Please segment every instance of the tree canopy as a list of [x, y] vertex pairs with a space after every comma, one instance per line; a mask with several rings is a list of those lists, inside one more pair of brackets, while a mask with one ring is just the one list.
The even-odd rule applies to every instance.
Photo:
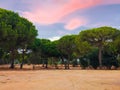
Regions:
[[13, 65], [15, 57], [15, 53], [18, 48], [25, 48], [26, 45], [30, 43], [35, 39], [37, 35], [37, 31], [35, 27], [31, 22], [24, 18], [19, 16], [17, 13], [7, 10], [3, 9], [0, 9], [0, 47], [2, 47], [8, 51], [9, 51], [11, 55], [11, 59], [12, 65], [11, 63], [11, 68], [14, 68], [14, 63]]
[[[25, 18], [19, 16], [19, 14], [9, 10], [1, 9], [0, 7], [0, 64], [3, 64], [5, 58], [5, 62], [10, 63], [12, 63], [11, 64], [10, 68], [14, 68], [14, 64], [15, 60], [21, 61], [20, 62], [21, 70], [23, 65], [23, 64], [28, 62], [24, 62], [26, 58], [30, 60], [27, 60], [34, 65], [37, 64], [46, 64], [46, 69], [50, 61], [55, 63], [56, 66], [58, 62], [62, 62], [63, 63], [60, 63], [65, 65], [65, 69], [70, 69], [69, 65], [74, 64], [73, 66], [81, 64], [79, 65], [82, 67], [87, 67], [91, 66], [96, 69], [99, 65], [100, 68], [104, 66], [110, 67], [113, 65], [117, 67], [120, 65], [120, 30], [119, 30], [115, 28], [106, 26], [80, 31], [80, 33], [76, 35], [66, 35], [55, 41], [51, 41], [48, 39], [41, 39], [36, 37], [37, 35], [37, 31], [35, 27], [32, 22], [31, 22]], [[29, 55], [25, 54], [29, 51]], [[23, 53], [18, 53], [21, 51]]]
[[81, 31], [79, 35], [80, 35], [81, 39], [84, 41], [86, 41], [95, 46], [99, 48], [99, 56], [98, 54], [99, 58], [99, 64], [101, 68], [102, 65], [102, 52], [104, 45], [105, 45], [110, 42], [114, 42], [112, 41], [116, 38], [114, 37], [117, 37], [119, 30], [118, 30], [115, 28], [104, 26], [105, 27], [94, 28], [89, 30]]

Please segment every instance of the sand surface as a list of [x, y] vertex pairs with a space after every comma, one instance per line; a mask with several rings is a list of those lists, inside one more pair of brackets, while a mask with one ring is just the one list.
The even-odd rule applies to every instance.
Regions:
[[110, 70], [112, 71], [106, 70], [107, 71], [103, 70], [38, 70], [32, 71], [34, 70], [22, 71], [12, 71], [8, 70], [6, 71], [0, 71], [0, 90], [120, 90], [120, 71]]

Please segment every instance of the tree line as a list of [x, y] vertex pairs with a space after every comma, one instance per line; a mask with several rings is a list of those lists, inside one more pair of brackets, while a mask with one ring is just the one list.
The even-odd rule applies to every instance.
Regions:
[[101, 69], [104, 67], [107, 69], [111, 69], [112, 65], [113, 66], [117, 69], [120, 65], [120, 30], [115, 28], [106, 26], [84, 30], [80, 31], [80, 33], [75, 35], [66, 35], [55, 41], [51, 41], [47, 39], [43, 39], [37, 38], [37, 31], [35, 27], [31, 22], [24, 18], [19, 16], [18, 14], [12, 11], [7, 10], [3, 9], [0, 9], [0, 64], [10, 64], [10, 68], [14, 68], [16, 63], [21, 65], [20, 66], [21, 70], [22, 69], [24, 64], [33, 64], [33, 68], [34, 68], [36, 64], [42, 64], [42, 67], [47, 68], [48, 68], [48, 65], [54, 65], [56, 69], [59, 69], [58, 65], [63, 64], [65, 69], [70, 69], [70, 66], [76, 67], [79, 66], [84, 69], [85, 68], [90, 67], [96, 69], [98, 68]]

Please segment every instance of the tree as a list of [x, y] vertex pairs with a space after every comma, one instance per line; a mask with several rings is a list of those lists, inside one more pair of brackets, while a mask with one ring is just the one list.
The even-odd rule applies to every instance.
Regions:
[[93, 47], [86, 41], [84, 41], [82, 40], [80, 35], [77, 35], [76, 40], [75, 38], [76, 48], [75, 53], [77, 58], [83, 57], [85, 55], [91, 51]]
[[58, 69], [58, 66], [57, 66], [60, 55], [60, 53], [57, 47], [58, 43], [58, 39], [57, 41], [53, 41], [48, 43], [47, 46], [48, 57], [51, 58], [52, 62], [52, 64], [54, 64], [56, 69]]
[[25, 48], [25, 46], [34, 40], [34, 39], [37, 35], [37, 30], [36, 30], [34, 25], [26, 19], [22, 17], [21, 18], [18, 14], [8, 10], [2, 9], [0, 9], [0, 32], [1, 36], [0, 41], [0, 46], [9, 51], [11, 55], [10, 54], [11, 58], [11, 64], [10, 68], [14, 68], [14, 61], [16, 54], [18, 48]]
[[[57, 46], [58, 42], [56, 41], [51, 42], [50, 40], [44, 39], [39, 40], [41, 41], [41, 46], [40, 44], [41, 52], [41, 57], [45, 59], [44, 61], [43, 59], [43, 63], [47, 64], [46, 65], [46, 69], [47, 67], [49, 57], [50, 59], [51, 57], [53, 61], [54, 58], [54, 63], [57, 69], [57, 66], [55, 62], [56, 62], [55, 59], [59, 58], [60, 54], [58, 49]], [[44, 65], [43, 64], [43, 66], [44, 66]]]
[[120, 32], [119, 30], [118, 35], [115, 39], [113, 43], [113, 44], [116, 48], [117, 49], [117, 53], [120, 54]]
[[[71, 59], [72, 59], [72, 56], [76, 47], [76, 45], [75, 45], [75, 38], [76, 38], [76, 35], [67, 35], [62, 37], [61, 39], [59, 40], [59, 42], [58, 42], [58, 48], [59, 48], [61, 54], [62, 53], [67, 58], [67, 67], [66, 64], [65, 64], [65, 69], [69, 69], [69, 64]], [[66, 63], [66, 62], [65, 63]]]
[[0, 64], [4, 64], [3, 59], [5, 52], [4, 53], [3, 49], [0, 48]]
[[35, 64], [40, 64], [41, 60], [40, 62], [42, 56], [41, 52], [42, 54], [41, 47], [41, 43], [42, 45], [41, 40], [42, 39], [36, 38], [33, 43], [28, 46], [28, 48], [32, 50], [32, 52], [30, 56], [30, 63], [34, 64], [33, 65], [33, 70], [35, 66]]
[[[119, 56], [120, 52], [120, 31], [118, 31], [117, 34], [116, 38], [114, 38], [113, 42], [108, 43], [110, 44], [105, 45], [103, 53], [103, 57], [104, 61], [103, 59], [104, 63], [105, 64], [106, 64], [109, 70], [110, 69], [111, 69], [112, 64], [113, 65], [117, 67], [119, 66], [118, 63], [117, 57]], [[109, 62], [106, 62], [107, 61]]]
[[[39, 58], [41, 58], [42, 60], [43, 68], [45, 63], [47, 65], [45, 66], [47, 69], [48, 64], [48, 58], [52, 53], [52, 51], [55, 49], [53, 48], [53, 50], [49, 47], [53, 47], [51, 46], [52, 45], [50, 40], [46, 39], [35, 39], [35, 41], [33, 43], [30, 47], [31, 48], [33, 53], [32, 54], [32, 59], [35, 59], [39, 54]], [[38, 62], [36, 61], [32, 60], [34, 61], [32, 62]], [[38, 60], [38, 59], [37, 58], [37, 60]], [[39, 59], [39, 60], [40, 60], [41, 59]]]
[[98, 57], [98, 48], [93, 48], [90, 50], [92, 51], [87, 54], [87, 58], [89, 59], [89, 65], [93, 67], [94, 69], [98, 69], [96, 68], [100, 65], [99, 64], [98, 60], [99, 62]]
[[81, 31], [80, 34], [79, 34], [82, 40], [85, 41], [89, 42], [90, 44], [95, 46], [98, 47], [99, 51], [99, 56], [98, 54], [99, 62], [100, 69], [102, 66], [102, 52], [104, 45], [106, 45], [108, 43], [113, 41], [114, 39], [118, 34], [118, 30], [115, 28], [104, 26], [105, 27], [94, 28], [89, 30]]

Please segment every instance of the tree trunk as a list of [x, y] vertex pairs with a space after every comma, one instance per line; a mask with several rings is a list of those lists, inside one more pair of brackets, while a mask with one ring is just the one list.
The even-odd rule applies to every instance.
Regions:
[[70, 69], [69, 65], [70, 63], [70, 58], [71, 58], [69, 54], [67, 64], [67, 69]]
[[48, 60], [46, 58], [46, 63], [44, 64], [46, 64], [45, 68], [48, 68]]
[[35, 65], [33, 63], [33, 71], [35, 69]]
[[42, 59], [42, 67], [44, 67], [44, 59]]
[[23, 69], [24, 62], [25, 50], [23, 48], [22, 55], [22, 61], [20, 65], [20, 69]]
[[67, 63], [68, 62], [64, 61], [64, 66], [66, 70], [67, 68]]
[[67, 69], [70, 69], [69, 65], [70, 59], [68, 59], [67, 65]]
[[45, 68], [48, 68], [48, 64], [47, 62]]
[[65, 69], [67, 69], [67, 64], [65, 63], [64, 67], [65, 65]]
[[58, 69], [58, 64], [57, 60], [58, 62], [57, 58], [54, 57], [52, 60], [52, 65], [54, 62], [55, 68], [56, 69]]
[[63, 59], [64, 63], [64, 66], [66, 70], [67, 68], [67, 61]]
[[58, 69], [58, 66], [56, 62], [55, 64], [55, 68]]
[[23, 48], [22, 57], [22, 61], [20, 65], [20, 69], [23, 69], [24, 62], [24, 58], [25, 52]]
[[15, 65], [14, 67], [14, 60], [15, 59], [11, 60], [11, 64], [10, 68], [13, 69], [14, 69]]
[[99, 66], [101, 70], [102, 68], [102, 46], [100, 46], [99, 49], [99, 53], [98, 57], [99, 61]]
[[11, 58], [10, 56], [11, 60], [11, 63], [10, 68], [13, 69], [14, 69], [15, 66], [14, 65], [15, 54], [15, 50], [13, 48], [11, 51]]
[[63, 57], [60, 57], [62, 61], [61, 64], [62, 68], [64, 64], [64, 60]]
[[22, 63], [20, 65], [20, 69], [23, 69], [23, 60]]

